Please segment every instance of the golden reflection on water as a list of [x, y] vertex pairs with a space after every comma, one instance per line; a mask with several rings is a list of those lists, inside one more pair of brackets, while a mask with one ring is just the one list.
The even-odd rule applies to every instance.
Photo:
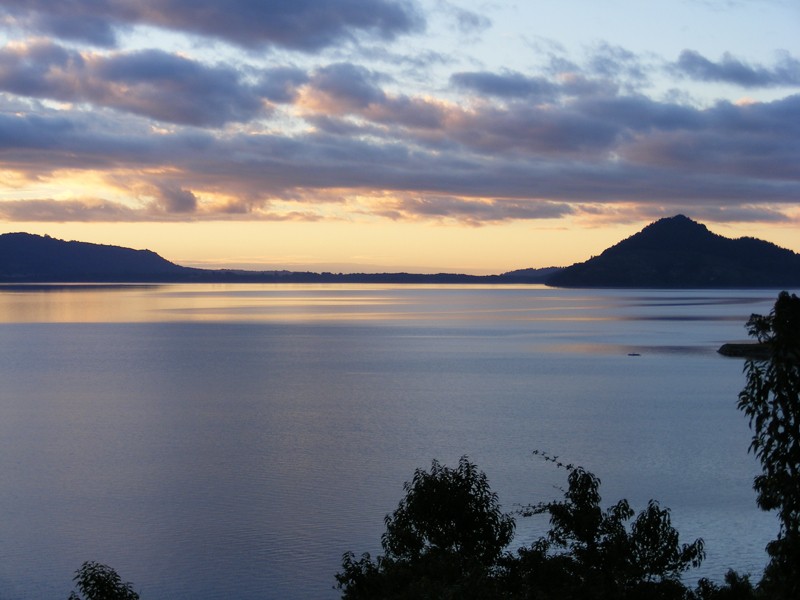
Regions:
[[496, 297], [487, 305], [483, 286], [410, 286], [341, 284], [337, 285], [305, 284], [301, 285], [187, 284], [165, 285], [28, 285], [0, 286], [0, 323], [41, 323], [203, 321], [399, 321], [408, 320], [449, 322], [463, 320], [525, 321], [592, 320], [602, 319], [583, 301], [571, 304], [562, 298], [538, 296], [534, 303], [528, 295], [539, 286], [489, 286], [494, 291], [508, 292], [507, 296]]
[[0, 285], [0, 323], [205, 322], [377, 322], [396, 323], [416, 321], [427, 325], [492, 322], [501, 328], [536, 322], [545, 327], [562, 323], [611, 323], [623, 321], [647, 322], [696, 321], [700, 323], [715, 321], [744, 322], [754, 304], [772, 299], [763, 292], [711, 295], [707, 292], [661, 291], [628, 293], [619, 291], [562, 290], [538, 285], [475, 285], [319, 284], [52, 284]]
[[16, 286], [0, 286], [0, 323], [105, 322], [129, 320], [136, 314], [130, 310], [143, 303], [134, 299], [143, 297], [151, 286], [122, 286], [66, 285], [18, 285]]
[[388, 299], [367, 296], [297, 295], [295, 290], [265, 286], [165, 285], [142, 286], [138, 285], [28, 285], [0, 286], [0, 322], [9, 323], [143, 322], [184, 320], [195, 321], [270, 319], [303, 319], [325, 307], [346, 308], [387, 303]]

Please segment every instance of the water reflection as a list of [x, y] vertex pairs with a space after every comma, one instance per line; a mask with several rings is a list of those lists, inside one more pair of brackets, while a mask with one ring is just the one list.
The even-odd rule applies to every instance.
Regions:
[[[26, 599], [57, 597], [70, 588], [69, 575], [86, 558], [110, 563], [152, 600], [299, 598], [334, 598], [333, 575], [345, 550], [378, 552], [384, 517], [402, 496], [402, 483], [434, 457], [451, 464], [466, 453], [488, 474], [505, 507], [552, 499], [563, 478], [529, 456], [534, 448], [565, 455], [601, 476], [609, 503], [626, 496], [638, 510], [652, 497], [673, 509], [673, 520], [688, 540], [701, 535], [718, 558], [709, 560], [706, 574], [719, 580], [729, 566], [755, 572], [775, 527], [757, 510], [751, 487], [754, 470], [746, 421], [735, 409], [742, 362], [715, 355], [720, 343], [745, 335], [743, 324], [751, 312], [769, 312], [775, 296], [768, 292], [651, 292], [560, 290], [539, 287], [389, 286], [168, 285], [164, 286], [65, 286], [0, 289], [0, 514], [4, 554], [0, 566], [0, 595]], [[535, 536], [525, 521], [516, 539], [521, 545]]]
[[[159, 285], [125, 284], [27, 284], [23, 285], [0, 285], [0, 323], [50, 323], [109, 322], [122, 321], [135, 318], [137, 305], [142, 308], [144, 303], [131, 301], [137, 298], [141, 299], [148, 298], [147, 303], [158, 296]], [[127, 318], [124, 316], [131, 311]]]
[[[692, 293], [659, 291], [630, 293], [615, 291], [558, 290], [539, 286], [498, 286], [278, 285], [184, 284], [180, 285], [30, 285], [0, 286], [0, 322], [33, 323], [208, 321], [263, 321], [267, 322], [376, 321], [396, 322], [418, 320], [441, 323], [490, 321], [494, 323], [534, 322], [659, 321], [740, 321], [761, 304], [768, 304], [776, 294], [765, 292], [709, 295], [708, 291]], [[491, 302], [487, 302], [485, 294], [490, 289], [492, 293]], [[695, 308], [689, 314], [685, 307]]]

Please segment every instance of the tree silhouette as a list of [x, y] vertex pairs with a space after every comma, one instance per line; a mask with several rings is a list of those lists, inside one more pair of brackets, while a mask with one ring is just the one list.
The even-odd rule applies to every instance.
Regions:
[[[120, 577], [113, 568], [93, 561], [86, 561], [77, 571], [73, 579], [84, 600], [139, 600], [139, 595], [133, 591], [132, 583], [123, 583]], [[82, 600], [74, 590], [69, 596], [69, 600]]]
[[511, 583], [517, 598], [564, 598], [629, 599], [642, 597], [683, 599], [690, 593], [680, 581], [681, 574], [690, 568], [699, 566], [705, 557], [703, 540], [699, 539], [690, 544], [680, 544], [678, 533], [671, 524], [669, 509], [663, 508], [654, 500], [628, 525], [635, 513], [624, 498], [604, 511], [601, 507], [600, 479], [581, 467], [560, 463], [557, 458], [535, 451], [568, 472], [568, 488], [564, 493], [564, 499], [530, 506], [520, 511], [525, 516], [549, 514], [551, 527], [546, 537], [539, 540], [529, 548], [520, 549], [517, 564], [511, 564]]
[[[691, 599], [691, 592], [680, 582], [680, 573], [699, 565], [704, 556], [702, 539], [681, 546], [678, 533], [671, 525], [669, 512], [653, 501], [628, 525], [635, 513], [624, 499], [605, 511], [600, 508], [599, 478], [581, 468], [562, 464], [552, 457], [542, 456], [568, 471], [568, 486], [563, 500], [537, 504], [518, 511], [524, 516], [549, 514], [551, 527], [547, 536], [513, 554], [505, 549], [513, 538], [514, 518], [501, 512], [496, 494], [490, 490], [486, 476], [463, 456], [455, 470], [433, 462], [430, 473], [419, 469], [404, 487], [406, 494], [392, 515], [387, 516], [382, 545], [385, 554], [374, 560], [367, 553], [357, 560], [351, 551], [343, 555], [343, 571], [335, 575], [344, 599], [475, 599], [504, 598], [634, 600], [641, 598], [671, 600]], [[714, 598], [719, 589], [708, 584], [706, 598]]]
[[433, 460], [430, 472], [417, 468], [411, 481], [404, 484], [405, 495], [392, 515], [385, 517], [386, 529], [381, 541], [385, 554], [374, 561], [366, 553], [357, 561], [351, 551], [343, 556], [343, 571], [335, 576], [346, 599], [487, 598], [492, 596], [495, 583], [495, 572], [500, 556], [513, 537], [514, 521], [512, 517], [501, 512], [496, 494], [490, 489], [486, 475], [465, 457], [461, 457], [457, 468], [451, 469]]
[[754, 481], [758, 505], [766, 511], [776, 510], [780, 521], [780, 528], [777, 538], [766, 547], [771, 559], [761, 585], [773, 598], [800, 598], [800, 298], [782, 291], [768, 316], [752, 315], [747, 324], [749, 334], [770, 347], [770, 357], [764, 360], [750, 359], [745, 364], [746, 384], [739, 396], [738, 406], [749, 418], [753, 434], [750, 449], [761, 462], [762, 472]]

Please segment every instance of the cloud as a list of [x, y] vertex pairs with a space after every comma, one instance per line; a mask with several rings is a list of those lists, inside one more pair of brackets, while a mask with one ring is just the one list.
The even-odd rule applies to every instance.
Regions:
[[76, 0], [68, 2], [52, 2], [48, 0], [5, 0], [0, 12], [15, 20], [20, 27], [45, 35], [112, 48], [117, 43], [117, 30], [143, 25], [223, 40], [230, 43], [251, 48], [274, 46], [309, 52], [353, 39], [364, 34], [390, 41], [400, 35], [422, 30], [425, 20], [412, 0], [338, 0], [334, 2], [322, 2], [314, 0], [195, 0], [142, 0], [135, 2], [112, 0]]
[[44, 199], [10, 200], [0, 201], [0, 220], [15, 222], [84, 222], [117, 223], [195, 221], [250, 220], [275, 221], [302, 221], [311, 222], [321, 220], [320, 215], [308, 210], [283, 211], [279, 212], [266, 210], [261, 207], [242, 210], [238, 210], [232, 206], [221, 205], [208, 207], [202, 211], [188, 211], [189, 214], [176, 213], [158, 205], [148, 205], [132, 207], [122, 203], [99, 199], [90, 198], [66, 200]]
[[620, 153], [631, 161], [689, 172], [723, 174], [731, 177], [793, 182], [800, 181], [796, 165], [800, 155], [800, 94], [768, 103], [737, 105], [727, 102], [720, 102], [708, 109], [693, 114], [694, 127], [685, 126], [660, 132], [656, 135], [636, 137], [620, 148]]
[[755, 222], [766, 223], [786, 223], [791, 222], [791, 218], [782, 209], [768, 206], [739, 205], [730, 207], [720, 206], [714, 206], [696, 207], [696, 215], [705, 221], [724, 223], [751, 223]]
[[535, 105], [525, 102], [518, 102], [507, 106], [485, 105], [470, 109], [448, 106], [442, 120], [443, 127], [434, 135], [428, 134], [427, 139], [435, 137], [438, 143], [457, 144], [470, 151], [489, 156], [493, 155], [520, 159], [524, 157], [550, 160], [558, 157], [599, 155], [612, 148], [621, 130], [620, 126], [586, 110], [578, 110], [573, 105]]
[[313, 98], [309, 100], [318, 111], [338, 113], [356, 112], [374, 103], [382, 103], [385, 99], [385, 95], [378, 84], [379, 77], [374, 73], [363, 67], [349, 63], [338, 63], [318, 69], [310, 78], [309, 85]]
[[0, 90], [20, 95], [51, 99], [65, 102], [90, 103], [96, 106], [129, 112], [164, 122], [200, 126], [220, 126], [226, 123], [248, 121], [264, 113], [265, 107], [257, 89], [244, 83], [237, 70], [221, 66], [212, 67], [193, 60], [158, 50], [148, 50], [107, 55], [83, 54], [46, 41], [36, 41], [26, 44], [10, 44], [0, 50]]
[[450, 21], [454, 23], [459, 31], [465, 35], [480, 33], [490, 28], [493, 22], [486, 15], [457, 6], [445, 0], [439, 0], [437, 4], [438, 9], [443, 12]]
[[[385, 74], [348, 61], [306, 70], [296, 67], [274, 67], [255, 74], [252, 88], [224, 67], [211, 68], [165, 53], [82, 54], [56, 45], [39, 43], [7, 48], [0, 59], [0, 84], [63, 101], [91, 98], [104, 107], [117, 106], [116, 85], [130, 89], [127, 112], [96, 111], [78, 105], [59, 109], [15, 101], [13, 110], [0, 111], [0, 164], [35, 184], [58, 185], [61, 177], [90, 173], [141, 206], [132, 214], [89, 203], [49, 207], [62, 218], [125, 218], [150, 220], [332, 218], [331, 200], [336, 198], [343, 217], [349, 203], [379, 191], [394, 200], [370, 203], [364, 210], [385, 218], [442, 220], [475, 223], [558, 216], [583, 206], [695, 206], [697, 215], [704, 207], [764, 211], [765, 216], [781, 214], [775, 207], [800, 203], [800, 95], [742, 105], [727, 101], [703, 108], [672, 100], [656, 100], [602, 83], [586, 94], [573, 94], [569, 78], [554, 78], [551, 101], [536, 104], [520, 93], [457, 102], [427, 95], [389, 91], [396, 82]], [[240, 93], [282, 104], [281, 110], [295, 118], [292, 128], [269, 127], [256, 121], [223, 130], [180, 126], [158, 129], [137, 114], [130, 105], [146, 106], [149, 96], [136, 87], [140, 80], [157, 87], [174, 75], [190, 89], [202, 89], [194, 81], [234, 76], [226, 93], [235, 100]], [[537, 75], [484, 71], [465, 83], [472, 89], [539, 80]], [[23, 209], [7, 203], [2, 214], [8, 219], [20, 219]], [[45, 219], [47, 205], [30, 205]], [[184, 94], [188, 103], [197, 94]]]
[[139, 120], [123, 119], [116, 115], [112, 117], [92, 112], [49, 110], [40, 107], [36, 113], [0, 114], [0, 163], [4, 168], [18, 171], [33, 178], [49, 176], [61, 170], [80, 170], [91, 171], [111, 169], [161, 169], [187, 155], [202, 156], [217, 143], [213, 135], [194, 129], [181, 130], [180, 134], [170, 135], [154, 134], [151, 128], [142, 125]]
[[763, 88], [783, 86], [795, 86], [800, 85], [800, 61], [787, 54], [780, 58], [772, 68], [756, 65], [750, 65], [726, 52], [718, 62], [711, 61], [694, 50], [684, 50], [671, 68], [677, 73], [695, 80], [707, 82], [721, 82], [733, 84], [748, 88]]
[[691, 214], [693, 218], [703, 222], [722, 223], [760, 223], [773, 224], [778, 223], [789, 224], [794, 221], [790, 207], [766, 204], [762, 205], [744, 203], [727, 205], [722, 203], [710, 204], [702, 202], [682, 202], [678, 200], [667, 205], [654, 203], [630, 204], [623, 204], [615, 206], [596, 205], [587, 203], [578, 207], [575, 212], [580, 215], [589, 216], [594, 224], [607, 223], [624, 223], [629, 224], [652, 221], [678, 214]]
[[393, 219], [425, 219], [452, 220], [476, 226], [504, 221], [559, 218], [573, 213], [575, 208], [565, 203], [543, 202], [535, 202], [519, 200], [499, 200], [495, 199], [478, 201], [469, 198], [426, 196], [428, 197], [406, 197], [385, 203], [378, 213]]
[[622, 82], [630, 89], [637, 89], [649, 84], [648, 70], [652, 68], [642, 57], [624, 48], [606, 43], [599, 43], [592, 48], [588, 60], [587, 69], [593, 77], [601, 77], [607, 80]]
[[66, 137], [72, 135], [75, 131], [75, 121], [68, 117], [56, 116], [24, 115], [26, 116], [4, 114], [0, 113], [0, 151], [5, 161], [19, 159], [24, 152], [33, 149], [46, 149], [51, 150], [59, 147]]
[[91, 73], [100, 90], [90, 92], [90, 98], [95, 102], [163, 121], [182, 124], [219, 126], [231, 121], [244, 122], [258, 116], [263, 110], [262, 100], [253, 88], [242, 83], [240, 75], [229, 67], [212, 67], [158, 50], [147, 50], [92, 60], [90, 66]]
[[159, 189], [159, 207], [169, 213], [193, 213], [197, 210], [198, 204], [198, 200], [195, 194], [189, 190], [178, 187], [166, 186]]
[[51, 5], [51, 9], [46, 11], [45, 2], [33, 2], [11, 0], [0, 7], [0, 15], [5, 14], [11, 16], [16, 24], [22, 28], [40, 34], [67, 40], [81, 42], [100, 47], [112, 47], [116, 45], [118, 22], [102, 12], [94, 14], [79, 3], [59, 3]]
[[118, 203], [99, 200], [82, 200], [60, 201], [48, 199], [29, 199], [27, 200], [13, 200], [0, 202], [0, 218], [8, 221], [31, 222], [106, 222], [135, 221], [142, 220], [138, 211]]
[[508, 71], [500, 73], [481, 71], [479, 72], [459, 72], [451, 75], [450, 80], [456, 87], [488, 96], [494, 96], [502, 98], [532, 98], [537, 101], [547, 101], [555, 99], [560, 93], [560, 86], [543, 77], [529, 77], [517, 72]]
[[256, 89], [263, 96], [270, 101], [278, 103], [292, 103], [297, 97], [300, 86], [306, 84], [309, 80], [309, 76], [306, 71], [295, 67], [276, 67], [262, 71], [260, 82]]
[[590, 49], [584, 65], [566, 59], [552, 52], [543, 75], [529, 75], [514, 71], [504, 70], [498, 73], [490, 71], [458, 72], [451, 75], [450, 83], [457, 88], [482, 95], [506, 99], [528, 99], [535, 102], [550, 102], [564, 97], [615, 96], [622, 87], [631, 93], [649, 84], [647, 72], [652, 66], [643, 58], [623, 48], [600, 42]]

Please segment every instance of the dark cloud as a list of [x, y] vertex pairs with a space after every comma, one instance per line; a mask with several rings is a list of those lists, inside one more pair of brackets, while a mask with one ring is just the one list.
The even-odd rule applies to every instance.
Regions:
[[74, 86], [68, 74], [85, 68], [84, 62], [80, 54], [48, 42], [40, 41], [25, 45], [6, 46], [0, 50], [0, 89], [22, 96], [61, 98], [74, 96]]
[[[380, 76], [355, 65], [344, 64], [325, 68], [312, 77], [309, 84], [317, 110], [325, 113], [325, 118], [314, 122], [323, 123], [328, 131], [339, 130], [353, 135], [358, 128], [364, 135], [374, 126], [386, 127], [383, 137], [395, 139], [401, 136], [431, 148], [455, 151], [459, 145], [482, 153], [501, 152], [582, 154], [601, 151], [611, 146], [626, 126], [609, 120], [607, 114], [597, 114], [590, 104], [541, 105], [529, 102], [513, 102], [504, 107], [486, 103], [474, 108], [467, 108], [426, 98], [387, 94], [378, 85]], [[367, 124], [338, 124], [330, 117], [334, 115], [354, 115]], [[490, 74], [481, 74], [473, 83], [491, 81]], [[373, 128], [369, 135], [376, 135]], [[619, 106], [620, 113], [626, 109]]]
[[276, 45], [299, 50], [312, 51], [344, 41], [361, 32], [375, 35], [387, 41], [399, 35], [420, 30], [424, 24], [421, 14], [411, 2], [404, 0], [339, 0], [332, 2], [313, 0], [263, 0], [259, 2], [248, 0], [151, 0], [144, 18], [150, 24], [221, 38], [229, 42], [250, 46]]
[[450, 82], [454, 87], [486, 96], [507, 99], [525, 99], [535, 102], [551, 102], [564, 97], [617, 96], [622, 86], [631, 93], [646, 84], [647, 78], [643, 64], [637, 56], [623, 49], [602, 44], [594, 49], [586, 65], [582, 66], [557, 56], [551, 56], [545, 75], [530, 75], [508, 70], [497, 73], [488, 71], [460, 72], [451, 75]]
[[312, 88], [326, 97], [325, 107], [342, 112], [357, 111], [375, 103], [382, 103], [386, 97], [378, 83], [380, 77], [365, 68], [349, 63], [339, 63], [318, 69], [311, 78], [309, 83]]
[[[435, 101], [404, 95], [389, 95], [379, 85], [389, 77], [350, 63], [337, 63], [316, 70], [307, 81], [304, 104], [316, 111], [305, 118], [329, 132], [336, 132], [340, 135], [359, 133], [384, 134], [389, 133], [379, 127], [398, 126], [411, 129], [440, 129], [447, 113], [444, 105]], [[340, 116], [356, 116], [362, 119], [361, 123], [342, 122]]]
[[49, 42], [40, 41], [31, 44], [7, 46], [0, 51], [0, 90], [20, 95], [70, 102], [85, 102], [98, 106], [129, 112], [165, 122], [202, 126], [219, 126], [232, 121], [249, 121], [264, 112], [262, 98], [254, 87], [244, 84], [239, 73], [232, 68], [207, 66], [199, 62], [157, 50], [113, 54], [109, 56], [91, 55], [87, 57]]
[[35, 176], [45, 176], [61, 169], [96, 170], [119, 168], [161, 168], [188, 155], [200, 157], [211, 151], [218, 142], [212, 135], [194, 130], [185, 130], [175, 135], [154, 135], [149, 127], [143, 127], [136, 121], [114, 118], [110, 119], [93, 112], [73, 112], [67, 115], [60, 111], [42, 110], [37, 114], [0, 114], [0, 162], [4, 167]]
[[[81, 42], [101, 47], [112, 47], [116, 45], [116, 23], [102, 16], [84, 13], [80, 11], [63, 13], [57, 9], [54, 11], [29, 13], [27, 25], [32, 30], [51, 35], [56, 38]], [[69, 6], [75, 3], [64, 3], [64, 5]]]
[[309, 81], [309, 77], [305, 70], [294, 67], [278, 67], [267, 70], [261, 74], [261, 81], [257, 88], [258, 92], [267, 99], [273, 102], [280, 103], [288, 103], [292, 102], [296, 99], [299, 87], [303, 85]]
[[560, 87], [544, 77], [529, 77], [517, 72], [494, 73], [482, 71], [480, 72], [461, 72], [453, 74], [450, 79], [451, 83], [459, 88], [468, 90], [486, 96], [494, 96], [504, 98], [534, 98], [539, 101], [552, 100], [560, 94]]
[[[107, 172], [108, 183], [147, 200], [134, 216], [85, 203], [73, 207], [101, 219], [286, 218], [267, 209], [270, 198], [298, 204], [298, 218], [312, 218], [315, 212], [305, 204], [370, 194], [373, 189], [403, 201], [375, 203], [374, 213], [390, 217], [458, 220], [467, 223], [564, 215], [570, 206], [615, 204], [688, 206], [698, 216], [702, 208], [763, 212], [765, 218], [781, 215], [780, 207], [800, 203], [800, 95], [751, 105], [722, 102], [704, 109], [635, 95], [598, 95], [568, 98], [541, 107], [525, 101], [510, 101], [501, 106], [485, 101], [470, 107], [420, 96], [390, 94], [382, 90], [383, 75], [345, 62], [313, 71], [306, 81], [301, 71], [274, 72], [275, 81], [291, 81], [292, 96], [309, 114], [304, 123], [318, 126], [282, 133], [278, 130], [209, 132], [179, 127], [155, 135], [142, 119], [39, 108], [36, 114], [0, 112], [0, 159], [5, 169], [44, 180], [61, 169]], [[145, 71], [135, 60], [119, 69], [119, 77], [128, 83]], [[6, 218], [21, 218], [22, 205], [4, 204]], [[70, 64], [71, 57], [51, 48], [54, 64]], [[48, 208], [67, 219], [69, 203]], [[48, 205], [30, 205], [45, 219]], [[321, 112], [314, 112], [311, 100], [319, 102]], [[161, 65], [167, 74], [172, 62]]]
[[7, 221], [36, 222], [123, 222], [143, 220], [141, 211], [116, 203], [98, 200], [82, 200], [60, 201], [49, 199], [29, 199], [5, 201], [0, 202], [0, 218]]
[[692, 129], [702, 128], [707, 121], [702, 111], [685, 105], [656, 101], [641, 95], [630, 95], [626, 96], [602, 96], [576, 100], [571, 106], [577, 113], [589, 116], [615, 128], [620, 135], [659, 130]]
[[389, 41], [400, 35], [421, 30], [425, 25], [420, 11], [411, 0], [338, 0], [334, 2], [310, 0], [141, 0], [137, 2], [113, 0], [74, 0], [67, 2], [53, 2], [49, 0], [6, 0], [0, 8], [0, 13], [11, 17], [27, 29], [47, 35], [109, 47], [116, 43], [116, 29], [145, 25], [216, 38], [235, 44], [250, 47], [278, 46], [303, 51], [314, 51], [367, 33]]
[[476, 110], [459, 112], [447, 116], [445, 136], [467, 147], [483, 154], [555, 158], [589, 156], [603, 153], [612, 148], [621, 131], [620, 126], [588, 111], [577, 110], [571, 106], [560, 107], [531, 105], [527, 103], [518, 103], [505, 108], [490, 106]]
[[534, 202], [518, 200], [501, 200], [477, 201], [466, 198], [429, 196], [423, 197], [405, 198], [387, 203], [384, 209], [378, 212], [392, 219], [427, 218], [454, 220], [474, 225], [479, 225], [504, 221], [559, 218], [573, 213], [575, 209], [566, 203], [542, 202]]
[[[354, 210], [396, 219], [428, 219], [476, 224], [618, 210], [621, 205], [655, 213], [667, 205], [710, 219], [781, 220], [800, 200], [800, 95], [749, 103], [720, 102], [703, 107], [676, 93], [658, 100], [645, 94], [650, 74], [770, 88], [800, 84], [800, 61], [787, 54], [769, 66], [749, 64], [727, 53], [716, 63], [689, 49], [664, 71], [664, 61], [601, 42], [575, 63], [551, 44], [530, 59], [550, 61], [537, 72], [467, 68], [469, 55], [436, 53], [422, 45], [408, 51], [385, 41], [421, 30], [425, 23], [414, 0], [226, 0], [68, 0], [10, 0], [0, 3], [0, 24], [25, 36], [0, 48], [0, 169], [11, 174], [8, 181], [69, 188], [71, 176], [102, 180], [115, 202], [94, 198], [21, 200], [3, 179], [1, 220], [168, 221], [211, 219], [317, 219]], [[232, 62], [214, 64], [158, 49], [114, 51], [119, 40], [159, 39], [156, 32], [122, 38], [142, 25], [204, 38], [182, 41], [185, 49], [224, 41], [252, 51], [221, 50]], [[463, 35], [476, 36], [492, 25], [486, 17], [441, 0], [425, 6]], [[54, 38], [106, 48], [91, 52]], [[315, 57], [295, 53], [342, 47]], [[437, 77], [444, 68], [459, 69], [448, 78]]]
[[371, 111], [366, 116], [378, 123], [392, 125], [398, 125], [408, 129], [434, 131], [439, 130], [446, 126], [445, 122], [449, 116], [446, 106], [420, 98], [401, 95], [388, 98], [381, 104], [372, 107]]
[[756, 65], [747, 64], [728, 53], [724, 54], [720, 61], [714, 62], [706, 58], [696, 51], [684, 50], [680, 55], [678, 61], [672, 65], [672, 69], [678, 73], [696, 80], [708, 82], [725, 82], [749, 88], [788, 86], [795, 86], [800, 85], [800, 61], [788, 55], [783, 56], [772, 68]]
[[168, 213], [193, 213], [197, 210], [198, 204], [198, 200], [194, 193], [188, 190], [179, 187], [165, 186], [159, 190], [159, 206]]
[[292, 211], [280, 213], [234, 205], [216, 207], [212, 210], [188, 214], [172, 213], [159, 206], [130, 207], [122, 203], [96, 199], [76, 200], [30, 199], [0, 201], [0, 219], [15, 222], [98, 222], [105, 223], [122, 222], [126, 223], [141, 222], [195, 221], [206, 220], [218, 221], [239, 219], [273, 221], [302, 221], [311, 222], [320, 220], [320, 216], [310, 211]]
[[129, 54], [123, 54], [100, 60], [93, 64], [91, 76], [98, 81], [101, 90], [89, 96], [94, 102], [167, 122], [195, 125], [218, 126], [233, 121], [243, 122], [251, 120], [262, 112], [263, 104], [255, 89], [242, 83], [238, 72], [228, 67], [214, 67], [157, 50], [148, 50]]
[[672, 128], [654, 135], [636, 137], [620, 148], [621, 155], [642, 164], [658, 165], [686, 172], [699, 172], [743, 178], [761, 178], [768, 180], [800, 182], [800, 174], [796, 167], [800, 153], [800, 94], [771, 102], [737, 105], [723, 101], [710, 108], [694, 113], [694, 127]]
[[7, 153], [22, 152], [26, 150], [39, 148], [46, 149], [57, 147], [61, 141], [70, 136], [75, 130], [75, 124], [72, 119], [65, 117], [45, 117], [37, 115], [21, 116], [0, 113], [0, 152]]

